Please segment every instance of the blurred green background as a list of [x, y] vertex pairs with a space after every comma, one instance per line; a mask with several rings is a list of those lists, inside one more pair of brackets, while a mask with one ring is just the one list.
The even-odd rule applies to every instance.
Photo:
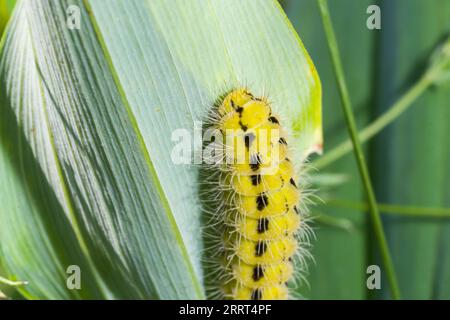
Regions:
[[[339, 45], [355, 115], [360, 129], [391, 106], [417, 79], [424, 70], [429, 55], [442, 38], [450, 31], [450, 1], [444, 0], [334, 0], [329, 2], [331, 16]], [[430, 89], [390, 126], [365, 145], [378, 202], [410, 206], [450, 207], [450, 90], [449, 85]], [[316, 224], [317, 239], [314, 244], [313, 255], [316, 261], [310, 268], [309, 285], [302, 290], [310, 299], [360, 299], [389, 297], [389, 287], [384, 281], [381, 290], [368, 291], [366, 287], [366, 267], [372, 264], [380, 264], [366, 214], [360, 211], [321, 205], [313, 209], [327, 214], [352, 220], [356, 227], [353, 232]], [[403, 298], [416, 299], [450, 299], [450, 223], [446, 220], [384, 216], [386, 232]], [[299, 34], [317, 67], [323, 87], [325, 153], [348, 136], [316, 0], [286, 0], [281, 2], [289, 18]], [[321, 173], [340, 173], [348, 176], [348, 181], [338, 187], [326, 190], [325, 196], [350, 201], [366, 201], [353, 155], [349, 154], [331, 165], [321, 169]], [[366, 26], [367, 6], [377, 4], [381, 10], [381, 30], [369, 30]]]

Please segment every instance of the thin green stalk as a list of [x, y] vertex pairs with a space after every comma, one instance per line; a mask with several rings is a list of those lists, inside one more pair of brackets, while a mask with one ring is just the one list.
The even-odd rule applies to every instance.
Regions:
[[28, 282], [26, 281], [15, 281], [4, 278], [0, 276], [0, 284], [4, 284], [10, 286], [20, 286], [28, 284]]
[[315, 212], [311, 214], [313, 221], [322, 225], [324, 225], [339, 229], [341, 229], [348, 232], [355, 230], [355, 226], [353, 222], [351, 220], [337, 217], [317, 211], [315, 211]]
[[[388, 204], [384, 204], [378, 203], [378, 207], [381, 212], [388, 214], [419, 218], [429, 218], [446, 219], [450, 218], [450, 208], [428, 207], [404, 206], [400, 205]], [[366, 211], [368, 208], [368, 204], [363, 202], [358, 202], [350, 201], [339, 199], [331, 199], [326, 201], [326, 204], [330, 206], [335, 207], [353, 209], [360, 211]]]
[[[430, 63], [427, 69], [419, 80], [398, 100], [383, 114], [359, 133], [359, 138], [361, 143], [366, 142], [395, 120], [412, 105], [414, 101], [426, 91], [430, 85], [448, 81], [450, 78], [450, 36], [435, 50], [431, 56]], [[352, 142], [348, 139], [329, 151], [322, 157], [312, 163], [314, 168], [320, 169], [332, 163], [352, 151]]]
[[392, 299], [400, 299], [400, 292], [395, 272], [384, 232], [373, 189], [362, 149], [357, 132], [355, 121], [347, 88], [336, 39], [332, 25], [327, 2], [326, 0], [318, 0], [320, 10], [325, 33], [327, 38], [330, 55], [333, 63], [335, 74], [341, 97], [343, 109], [345, 116], [349, 133], [353, 144], [355, 155], [360, 173], [368, 199], [370, 216], [371, 218], [375, 236], [380, 250], [382, 263], [386, 272], [391, 291]]
[[[402, 113], [408, 109], [419, 96], [423, 94], [432, 83], [432, 79], [428, 76], [424, 75], [398, 100], [384, 113], [359, 133], [359, 138], [361, 143], [365, 143], [370, 139], [399, 117]], [[323, 168], [339, 159], [353, 150], [352, 140], [348, 139], [343, 142], [312, 163], [312, 167], [319, 169]]]
[[[381, 214], [386, 214], [394, 216], [401, 216], [410, 218], [437, 219], [450, 219], [450, 208], [432, 207], [426, 207], [406, 206], [391, 204], [385, 204], [377, 203]], [[349, 219], [336, 217], [332, 215], [317, 211], [312, 213], [312, 217], [314, 221], [320, 224], [347, 231], [353, 231], [355, 227], [354, 223]], [[369, 207], [367, 203], [363, 202], [358, 202], [340, 199], [331, 199], [326, 200], [326, 204], [331, 207], [350, 209], [360, 212], [367, 212]]]

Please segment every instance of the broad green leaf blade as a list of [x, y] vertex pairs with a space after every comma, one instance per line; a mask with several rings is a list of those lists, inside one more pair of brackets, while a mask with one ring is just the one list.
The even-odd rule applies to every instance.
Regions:
[[[39, 88], [32, 50], [20, 50], [31, 46], [31, 40], [28, 36], [28, 25], [24, 23], [23, 11], [19, 11], [11, 25], [18, 36], [13, 38], [10, 32], [1, 44], [3, 54], [0, 64], [2, 86], [0, 100], [1, 113], [0, 124], [0, 182], [0, 202], [2, 206], [0, 213], [1, 242], [0, 257], [4, 266], [12, 279], [30, 279], [30, 284], [22, 293], [28, 298], [37, 298], [41, 297], [58, 298], [97, 297], [98, 293], [93, 280], [86, 261], [76, 240], [74, 232], [67, 217], [61, 214], [64, 203], [57, 200], [57, 195], [53, 192], [49, 192], [49, 183], [56, 183], [58, 174], [52, 170], [54, 163], [51, 150], [47, 149], [50, 144], [49, 137], [46, 133], [48, 129], [43, 109], [30, 109], [35, 101], [40, 99], [41, 92], [31, 88]], [[68, 266], [75, 263], [83, 269], [85, 278], [84, 287], [81, 292], [69, 291], [66, 286], [65, 271]], [[40, 167], [34, 159], [35, 154], [45, 158], [45, 168]], [[31, 113], [30, 120], [20, 117], [23, 113]], [[19, 76], [12, 80], [10, 72], [13, 72]], [[32, 144], [26, 141], [33, 136]], [[49, 175], [45, 177], [46, 168]], [[5, 97], [9, 93], [9, 100]], [[5, 79], [9, 79], [7, 85]]]
[[[379, 193], [379, 201], [384, 202], [418, 206], [446, 207], [450, 205], [448, 192], [450, 172], [448, 146], [450, 110], [449, 106], [450, 94], [447, 86], [434, 88], [425, 93], [412, 107], [376, 140], [374, 156], [374, 175]], [[385, 15], [382, 29], [380, 47], [382, 55], [380, 61], [380, 79], [385, 79], [380, 82], [378, 94], [380, 101], [377, 111], [382, 112], [411, 83], [415, 82], [418, 73], [413, 70], [422, 70], [427, 64], [426, 60], [450, 29], [450, 3], [444, 0], [424, 1], [399, 0], [394, 2], [384, 1], [381, 11], [392, 13]], [[407, 299], [450, 299], [450, 267], [449, 223], [444, 221], [435, 222], [431, 220], [404, 218], [386, 218], [388, 236], [403, 295]], [[412, 17], [421, 16], [420, 24]], [[411, 26], [408, 30], [403, 29], [405, 25]]]
[[[320, 99], [320, 84], [314, 68], [301, 43], [275, 1], [177, 1], [44, 1], [22, 0], [19, 5], [1, 55], [2, 110], [13, 115], [2, 126], [5, 146], [16, 142], [21, 133], [23, 143], [18, 145], [18, 160], [34, 163], [26, 169], [40, 168], [42, 177], [33, 180], [45, 196], [37, 197], [39, 203], [23, 210], [12, 196], [4, 197], [10, 209], [1, 215], [20, 229], [28, 213], [44, 225], [48, 218], [47, 209], [41, 209], [40, 204], [53, 204], [52, 214], [69, 224], [74, 237], [67, 243], [79, 248], [86, 263], [86, 272], [94, 277], [93, 296], [99, 291], [103, 297], [148, 298], [203, 298], [201, 263], [202, 246], [200, 218], [201, 210], [198, 198], [198, 167], [191, 165], [175, 165], [171, 159], [172, 133], [181, 127], [193, 133], [195, 122], [205, 117], [215, 99], [231, 87], [246, 85], [258, 95], [267, 89], [276, 110], [286, 119], [302, 157], [321, 146]], [[0, 224], [0, 248], [17, 253], [6, 265], [9, 273], [20, 278], [24, 273], [21, 263], [28, 260], [11, 237], [3, 238], [5, 224]], [[21, 194], [20, 189], [28, 188], [27, 173], [10, 167], [1, 172], [16, 188], [9, 191], [11, 195]], [[67, 27], [66, 14], [69, 3], [78, 6], [81, 16], [81, 29], [72, 30]], [[56, 241], [41, 239], [31, 233], [26, 239], [37, 246], [45, 242], [47, 251], [59, 252]], [[42, 289], [40, 297], [45, 297], [45, 281], [52, 284], [52, 279], [45, 277], [41, 285], [29, 278], [31, 288]], [[52, 264], [59, 273], [66, 263], [59, 260]], [[234, 28], [225, 24], [225, 19], [237, 19]], [[6, 158], [11, 151], [0, 145]], [[19, 202], [31, 203], [27, 197]]]
[[[110, 54], [112, 64], [116, 67], [118, 80], [127, 92], [133, 89], [136, 94], [128, 98], [132, 111], [136, 116], [137, 122], [153, 120], [156, 125], [162, 117], [168, 118], [165, 122], [175, 122], [169, 128], [191, 128], [193, 121], [202, 119], [213, 102], [229, 88], [246, 85], [257, 94], [268, 95], [274, 103], [274, 108], [286, 118], [287, 126], [292, 129], [300, 153], [305, 156], [314, 151], [321, 151], [322, 138], [320, 101], [321, 97], [320, 83], [314, 67], [296, 34], [275, 1], [258, 0], [245, 3], [238, 1], [215, 1], [199, 0], [188, 2], [182, 0], [174, 1], [169, 5], [164, 1], [148, 1], [136, 0], [125, 2], [118, 0], [107, 2], [95, 0], [89, 2], [92, 8], [91, 18], [97, 23], [99, 38], [104, 39], [104, 50]], [[144, 138], [153, 143], [164, 144], [164, 148], [174, 146], [168, 139], [161, 139], [154, 131], [160, 132], [157, 126], [140, 125]], [[174, 104], [179, 111], [186, 105], [186, 116], [182, 117], [173, 113]], [[137, 21], [127, 23], [129, 15], [135, 16]], [[165, 162], [154, 161], [157, 166]], [[147, 90], [149, 84], [155, 89]], [[144, 68], [135, 61], [144, 63]], [[250, 17], [249, 12], [257, 13]]]
[[[190, 274], [190, 264], [177, 230], [171, 227], [172, 212], [168, 208], [165, 195], [161, 193], [158, 183], [151, 175], [151, 168], [124, 104], [92, 27], [87, 24], [78, 32], [74, 33], [65, 26], [66, 3], [23, 1], [18, 9], [17, 22], [19, 27], [12, 32], [13, 40], [22, 36], [30, 38], [25, 52], [30, 59], [19, 62], [19, 66], [34, 62], [34, 69], [17, 73], [28, 79], [34, 70], [36, 81], [30, 85], [32, 95], [39, 95], [24, 98], [19, 86], [12, 85], [4, 90], [18, 119], [16, 123], [27, 123], [24, 133], [31, 146], [35, 143], [34, 128], [37, 136], [44, 135], [46, 139], [41, 147], [36, 147], [35, 154], [55, 194], [79, 236], [79, 241], [83, 245], [110, 289], [119, 297], [182, 297], [191, 298], [200, 296], [199, 289], [195, 290], [196, 279]], [[16, 71], [7, 60], [15, 51], [8, 52], [8, 42], [5, 48], [5, 70], [0, 73], [6, 81]], [[48, 129], [41, 132], [37, 128], [44, 120], [48, 122]]]

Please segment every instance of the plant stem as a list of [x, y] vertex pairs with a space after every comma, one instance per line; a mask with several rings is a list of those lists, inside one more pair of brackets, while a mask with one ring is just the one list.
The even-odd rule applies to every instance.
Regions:
[[336, 228], [341, 229], [348, 232], [352, 231], [356, 229], [354, 224], [351, 220], [343, 218], [337, 217], [331, 215], [316, 211], [311, 216], [314, 222], [324, 225]]
[[380, 250], [382, 263], [386, 272], [391, 291], [391, 295], [393, 299], [400, 299], [400, 292], [395, 272], [384, 232], [373, 189], [360, 142], [358, 136], [355, 121], [347, 88], [336, 39], [332, 25], [326, 0], [318, 0], [320, 10], [330, 53], [334, 68], [335, 74], [341, 97], [343, 109], [345, 116], [350, 137], [353, 144], [354, 151], [359, 170], [367, 196], [369, 205], [369, 210], [376, 239]]
[[20, 286], [25, 285], [28, 283], [25, 281], [14, 281], [4, 278], [0, 276], [0, 283], [3, 284], [10, 286]]
[[[403, 206], [399, 205], [389, 204], [380, 204], [379, 202], [378, 206], [379, 210], [383, 213], [410, 217], [421, 218], [429, 218], [446, 219], [450, 218], [450, 208], [428, 207]], [[357, 202], [338, 199], [331, 199], [325, 202], [330, 206], [344, 208], [354, 209], [360, 211], [364, 211], [368, 209], [368, 204], [363, 202]]]
[[[405, 111], [410, 107], [413, 103], [432, 83], [431, 78], [425, 75], [424, 75], [398, 100], [384, 113], [359, 133], [359, 138], [361, 143], [364, 143], [370, 139], [400, 116]], [[320, 169], [332, 163], [352, 151], [353, 148], [351, 139], [348, 139], [329, 151], [322, 157], [319, 158], [315, 161], [311, 163], [314, 168]]]

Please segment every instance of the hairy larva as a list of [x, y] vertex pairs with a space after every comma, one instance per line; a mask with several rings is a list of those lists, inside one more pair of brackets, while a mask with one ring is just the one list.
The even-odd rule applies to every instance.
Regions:
[[205, 255], [209, 294], [210, 298], [249, 299], [255, 300], [278, 299], [286, 299], [290, 297], [288, 283], [296, 278], [295, 273], [304, 267], [305, 242], [300, 239], [307, 227], [304, 217], [301, 203], [303, 195], [296, 174], [288, 146], [288, 134], [283, 130], [280, 118], [272, 112], [271, 104], [264, 98], [258, 98], [243, 87], [232, 91], [219, 99], [214, 113], [210, 117], [207, 129], [219, 131], [222, 138], [219, 142], [218, 135], [210, 142], [214, 147], [214, 162], [205, 170], [202, 179], [204, 192], [208, 200], [205, 211], [208, 215], [205, 233], [207, 248]]

